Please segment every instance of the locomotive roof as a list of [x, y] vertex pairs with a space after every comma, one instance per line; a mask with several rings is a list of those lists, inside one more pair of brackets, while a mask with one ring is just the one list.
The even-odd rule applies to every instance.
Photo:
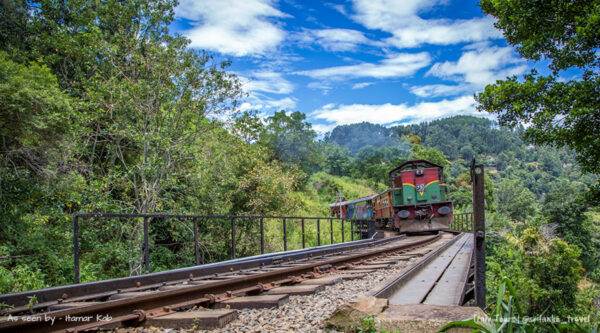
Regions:
[[343, 206], [354, 203], [364, 201], [371, 200], [377, 196], [379, 194], [375, 194], [373, 195], [349, 201], [338, 202], [330, 204], [329, 203], [329, 207], [334, 207]]
[[[389, 176], [390, 175], [396, 171], [404, 169], [416, 169], [420, 166], [422, 166], [426, 168], [431, 167], [443, 169], [443, 167], [434, 163], [430, 162], [426, 160], [410, 160], [412, 161], [407, 161], [403, 163], [399, 166], [393, 169], [389, 172]], [[407, 166], [411, 166], [411, 168], [406, 168]]]

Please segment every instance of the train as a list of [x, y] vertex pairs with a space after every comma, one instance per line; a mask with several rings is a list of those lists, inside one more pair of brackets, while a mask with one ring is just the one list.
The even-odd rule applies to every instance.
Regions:
[[416, 233], [443, 230], [447, 230], [453, 221], [453, 205], [448, 197], [447, 186], [444, 181], [443, 167], [425, 160], [412, 160], [403, 163], [389, 172], [389, 188], [380, 193], [349, 201], [330, 203], [331, 215], [339, 218], [359, 220], [374, 220], [377, 229], [398, 231], [404, 233]]

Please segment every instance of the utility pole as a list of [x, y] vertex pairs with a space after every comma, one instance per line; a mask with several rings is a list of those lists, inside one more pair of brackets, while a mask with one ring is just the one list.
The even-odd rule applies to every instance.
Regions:
[[485, 309], [486, 291], [486, 274], [485, 251], [485, 204], [484, 181], [484, 168], [483, 164], [476, 164], [474, 156], [471, 162], [471, 171], [473, 195], [473, 233], [475, 249], [475, 298], [475, 302], [478, 307]]

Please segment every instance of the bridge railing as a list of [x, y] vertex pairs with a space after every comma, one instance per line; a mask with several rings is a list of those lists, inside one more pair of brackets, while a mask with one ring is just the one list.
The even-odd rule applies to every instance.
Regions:
[[[260, 216], [212, 215], [148, 214], [118, 214], [82, 213], [73, 215], [74, 283], [80, 283], [80, 258], [83, 253], [87, 254], [96, 251], [93, 247], [102, 242], [98, 234], [109, 226], [105, 223], [107, 219], [119, 219], [119, 231], [109, 231], [107, 237], [111, 237], [115, 234], [131, 233], [127, 239], [133, 248], [131, 255], [141, 254], [143, 263], [139, 268], [139, 274], [143, 270], [147, 273], [151, 273], [151, 249], [156, 259], [160, 247], [178, 247], [180, 252], [187, 257], [182, 259], [185, 266], [192, 265], [190, 256], [193, 250], [194, 264], [198, 265], [213, 262], [211, 257], [204, 254], [208, 252], [228, 253], [231, 259], [253, 255], [300, 249], [317, 246], [341, 243], [365, 238], [367, 224], [360, 220], [353, 220], [328, 217]], [[157, 240], [161, 228], [168, 229], [180, 238], [166, 243]], [[219, 239], [207, 240], [200, 238], [208, 233]], [[85, 249], [80, 249], [82, 241]], [[216, 262], [224, 259], [222, 255]], [[129, 224], [128, 228], [122, 227]]]
[[464, 232], [472, 232], [473, 230], [473, 213], [471, 212], [465, 212], [463, 213], [455, 213], [454, 215], [454, 219], [450, 226], [450, 230]]

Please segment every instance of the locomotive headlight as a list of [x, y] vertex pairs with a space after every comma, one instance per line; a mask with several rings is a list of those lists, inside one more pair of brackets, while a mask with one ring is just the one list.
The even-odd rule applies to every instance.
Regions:
[[446, 215], [450, 213], [452, 211], [450, 207], [446, 206], [441, 206], [443, 207], [438, 208], [438, 213], [441, 215]]

